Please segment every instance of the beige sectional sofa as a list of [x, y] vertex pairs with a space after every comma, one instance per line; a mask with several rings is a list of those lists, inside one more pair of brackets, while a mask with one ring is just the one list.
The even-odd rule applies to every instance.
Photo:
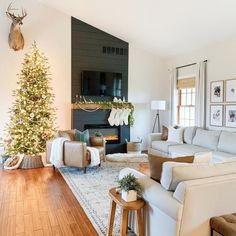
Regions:
[[[205, 163], [197, 164], [187, 163], [165, 162], [163, 166], [162, 174], [160, 183], [155, 181], [134, 169], [126, 168], [121, 170], [119, 177], [120, 179], [131, 172], [139, 181], [142, 187], [142, 196], [146, 202], [144, 213], [144, 222], [145, 236], [211, 236], [209, 221], [211, 217], [228, 214], [236, 211], [236, 206], [235, 202], [236, 196], [236, 162], [214, 163]], [[129, 221], [129, 226], [135, 230], [135, 221], [132, 215]]]
[[166, 141], [161, 141], [161, 133], [154, 133], [150, 134], [149, 140], [149, 144], [148, 153], [150, 154], [157, 155], [165, 157], [173, 157], [189, 155], [193, 155], [206, 152], [212, 152], [213, 156], [213, 162], [217, 163], [222, 162], [229, 161], [236, 158], [236, 133], [225, 131], [221, 131], [205, 130], [200, 128], [194, 127], [185, 127], [183, 134], [183, 143], [179, 143]]

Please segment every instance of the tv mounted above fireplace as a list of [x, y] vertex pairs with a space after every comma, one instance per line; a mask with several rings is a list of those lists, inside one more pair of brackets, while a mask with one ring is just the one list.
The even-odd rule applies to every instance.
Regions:
[[81, 76], [81, 95], [86, 96], [106, 96], [117, 97], [121, 97], [123, 96], [122, 91], [122, 75], [121, 73], [111, 72], [91, 71], [82, 71]]

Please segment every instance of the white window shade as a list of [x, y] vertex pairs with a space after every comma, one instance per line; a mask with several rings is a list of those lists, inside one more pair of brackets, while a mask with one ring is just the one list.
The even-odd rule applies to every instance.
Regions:
[[196, 77], [197, 72], [196, 67], [197, 69], [196, 65], [191, 65], [193, 66], [188, 66], [181, 68], [178, 69], [178, 80], [189, 78], [194, 77]]

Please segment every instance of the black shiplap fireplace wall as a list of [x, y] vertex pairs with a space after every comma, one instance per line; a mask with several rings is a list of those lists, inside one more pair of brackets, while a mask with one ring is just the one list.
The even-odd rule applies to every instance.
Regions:
[[[122, 73], [122, 97], [128, 98], [128, 56], [129, 44], [126, 42], [103, 31], [96, 28], [84, 22], [72, 17], [71, 19], [72, 35], [72, 48], [71, 52], [72, 64], [72, 76], [71, 99], [72, 103], [74, 103], [76, 99], [76, 95], [81, 95], [81, 71], [92, 71], [109, 72]], [[112, 97], [100, 96], [87, 96], [86, 98], [94, 101], [109, 101], [113, 99]]]
[[[129, 44], [122, 40], [77, 19], [72, 17], [71, 20], [72, 47], [71, 49], [72, 69], [71, 103], [75, 102], [76, 95], [81, 95], [81, 72], [86, 70], [91, 71], [111, 72], [122, 73], [122, 97], [128, 98], [128, 56]], [[107, 120], [111, 110], [98, 110], [95, 112], [87, 112], [79, 109], [73, 110], [72, 108], [72, 127], [82, 131], [85, 127], [86, 124], [92, 125], [93, 124], [108, 124]], [[125, 139], [130, 140], [130, 126], [121, 126], [119, 130], [120, 138], [120, 143], [107, 144], [107, 153], [126, 152], [126, 143]], [[95, 102], [98, 101], [111, 101], [113, 97], [87, 96], [86, 99], [90, 99]]]
[[[94, 112], [88, 112], [81, 109], [73, 109], [72, 112], [72, 127], [73, 129], [84, 130], [84, 129], [86, 125], [99, 125], [103, 124], [105, 125], [109, 125], [108, 121], [109, 113], [110, 115], [110, 110], [98, 110]], [[106, 152], [107, 154], [112, 153], [119, 153], [126, 152], [126, 139], [130, 141], [130, 126], [128, 125], [122, 125], [124, 126], [119, 126], [119, 134], [120, 138], [119, 143], [113, 143], [115, 144], [110, 143], [106, 145]]]

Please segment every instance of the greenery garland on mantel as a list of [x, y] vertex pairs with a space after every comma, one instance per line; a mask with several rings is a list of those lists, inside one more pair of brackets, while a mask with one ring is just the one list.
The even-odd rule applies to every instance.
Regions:
[[121, 109], [129, 108], [131, 111], [129, 117], [129, 122], [130, 126], [133, 126], [134, 122], [134, 106], [132, 103], [128, 102], [118, 101], [120, 102], [107, 101], [89, 102], [83, 102], [83, 101], [81, 102], [73, 103], [72, 105], [72, 109], [81, 109], [88, 112], [92, 112], [97, 110], [100, 109], [106, 110], [107, 109], [111, 110], [112, 108]]

